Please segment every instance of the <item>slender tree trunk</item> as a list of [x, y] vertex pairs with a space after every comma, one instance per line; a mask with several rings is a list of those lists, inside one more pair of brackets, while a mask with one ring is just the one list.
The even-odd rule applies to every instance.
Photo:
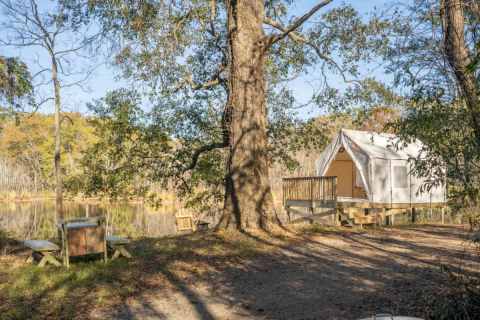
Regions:
[[267, 122], [266, 99], [266, 83], [264, 75], [265, 56], [264, 47], [265, 37], [263, 29], [264, 7], [264, 0], [227, 0], [230, 59], [229, 86], [229, 99], [227, 105], [227, 118], [229, 134], [229, 155], [227, 165], [225, 202], [224, 213], [220, 226], [239, 229], [256, 228], [268, 229], [276, 222], [272, 196], [269, 179], [269, 163], [267, 153]]
[[474, 73], [469, 71], [468, 67], [472, 60], [465, 42], [465, 38], [464, 34], [465, 30], [465, 20], [463, 4], [463, 0], [442, 0], [442, 11], [444, 29], [445, 47], [445, 51], [448, 61], [454, 72], [457, 82], [460, 87], [470, 113], [478, 148], [480, 148], [480, 101]]
[[58, 74], [57, 63], [55, 58], [52, 54], [52, 79], [54, 86], [55, 117], [55, 140], [54, 161], [55, 183], [55, 190], [56, 198], [55, 207], [57, 219], [64, 219], [63, 202], [63, 185], [61, 167], [61, 111], [60, 88], [60, 84], [58, 78]]

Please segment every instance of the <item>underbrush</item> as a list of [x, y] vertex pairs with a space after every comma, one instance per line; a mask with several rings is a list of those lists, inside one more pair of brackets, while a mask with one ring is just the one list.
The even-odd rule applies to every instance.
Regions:
[[[454, 271], [446, 267], [442, 267], [442, 271], [447, 275], [448, 279], [438, 290], [434, 296], [430, 295], [425, 296], [425, 315], [426, 319], [437, 320], [467, 320], [480, 319], [480, 275], [477, 270], [472, 272], [464, 266]], [[476, 252], [476, 258], [480, 260], [480, 230], [472, 235], [470, 242]]]
[[19, 246], [19, 242], [12, 237], [9, 233], [1, 229], [0, 230], [0, 256], [8, 254], [12, 249], [17, 247]]
[[459, 212], [468, 222], [472, 231], [476, 230], [480, 230], [480, 208], [478, 207], [464, 207], [466, 208], [462, 208]]

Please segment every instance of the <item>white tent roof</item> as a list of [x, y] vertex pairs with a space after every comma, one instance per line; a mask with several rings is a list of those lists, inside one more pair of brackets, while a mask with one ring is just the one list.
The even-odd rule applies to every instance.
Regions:
[[[359, 169], [369, 159], [375, 158], [389, 160], [406, 160], [417, 157], [423, 148], [423, 144], [418, 140], [409, 144], [402, 142], [395, 134], [379, 133], [368, 131], [362, 131], [342, 129], [333, 140], [325, 149], [322, 153], [317, 163], [317, 170], [319, 175], [324, 175], [334, 157], [341, 146], [345, 147]], [[361, 177], [367, 180], [363, 173]]]
[[338, 135], [343, 135], [348, 138], [354, 143], [371, 158], [375, 158], [395, 160], [403, 159], [406, 160], [417, 157], [421, 151], [423, 146], [421, 142], [417, 140], [413, 143], [407, 144], [400, 142], [400, 139], [394, 134], [370, 132], [371, 131], [359, 131], [342, 129]]

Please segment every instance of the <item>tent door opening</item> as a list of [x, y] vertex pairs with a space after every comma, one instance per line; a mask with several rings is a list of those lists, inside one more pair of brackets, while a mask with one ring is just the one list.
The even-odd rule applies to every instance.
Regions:
[[337, 176], [337, 197], [356, 198], [366, 199], [367, 195], [365, 191], [361, 177], [356, 166], [347, 152], [341, 147], [334, 159], [331, 163], [327, 171], [326, 176]]

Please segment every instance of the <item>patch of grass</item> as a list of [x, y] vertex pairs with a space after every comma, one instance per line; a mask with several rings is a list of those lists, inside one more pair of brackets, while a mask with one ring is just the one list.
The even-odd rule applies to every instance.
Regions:
[[135, 258], [129, 260], [119, 259], [105, 263], [100, 260], [77, 262], [72, 263], [70, 268], [48, 266], [43, 268], [23, 263], [24, 257], [13, 257], [0, 260], [0, 312], [2, 319], [39, 319], [88, 318], [91, 310], [104, 311], [125, 303], [128, 297], [137, 295], [153, 286], [163, 287], [161, 279], [174, 277], [187, 269], [189, 276], [200, 275], [212, 268], [225, 265], [239, 259], [247, 259], [264, 250], [266, 246], [254, 238], [237, 232], [221, 232], [161, 238], [144, 238], [133, 241], [129, 249]]
[[53, 267], [40, 268], [34, 265], [26, 265], [8, 268], [7, 275], [8, 282], [0, 287], [0, 296], [7, 302], [0, 306], [0, 311], [6, 319], [13, 319], [68, 318], [80, 316], [87, 312], [92, 307], [101, 307], [105, 300], [114, 302], [128, 294], [132, 290], [128, 282], [134, 280], [135, 270], [129, 266], [129, 262], [122, 260], [116, 260], [105, 264], [100, 261], [74, 263], [70, 269]]

